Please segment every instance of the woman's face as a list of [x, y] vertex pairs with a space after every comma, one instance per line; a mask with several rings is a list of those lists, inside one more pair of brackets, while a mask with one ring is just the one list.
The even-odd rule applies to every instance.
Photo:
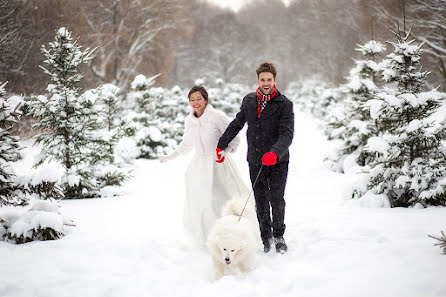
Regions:
[[191, 93], [189, 98], [189, 102], [194, 111], [200, 116], [202, 115], [207, 104], [207, 101], [203, 98], [202, 94], [198, 91], [193, 93]]

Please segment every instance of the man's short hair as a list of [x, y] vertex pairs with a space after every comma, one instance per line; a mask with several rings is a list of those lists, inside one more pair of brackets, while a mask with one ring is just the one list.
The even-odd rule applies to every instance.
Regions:
[[276, 77], [277, 71], [275, 67], [272, 63], [271, 63], [266, 62], [259, 65], [256, 70], [257, 76], [258, 78], [259, 76], [259, 74], [263, 72], [269, 72], [273, 74], [274, 80]]

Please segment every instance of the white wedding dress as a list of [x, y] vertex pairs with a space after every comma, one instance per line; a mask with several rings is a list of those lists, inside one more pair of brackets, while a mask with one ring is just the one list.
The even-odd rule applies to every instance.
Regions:
[[234, 152], [240, 141], [237, 136], [225, 151], [225, 159], [223, 163], [216, 163], [216, 148], [219, 139], [228, 126], [229, 121], [225, 114], [215, 109], [208, 103], [203, 114], [197, 118], [192, 112], [185, 118], [185, 130], [182, 141], [174, 153], [168, 157], [172, 158], [179, 154], [185, 154], [194, 149], [195, 154], [188, 167], [185, 174], [185, 195], [183, 219], [185, 231], [195, 245], [204, 246], [209, 232], [215, 222], [221, 215], [222, 208], [228, 200], [234, 197], [246, 198], [250, 192], [242, 180], [235, 164], [228, 152]]

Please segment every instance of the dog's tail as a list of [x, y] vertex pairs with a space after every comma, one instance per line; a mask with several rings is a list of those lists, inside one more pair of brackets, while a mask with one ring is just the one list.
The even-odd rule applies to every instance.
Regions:
[[[232, 215], [236, 216], [240, 216], [245, 206], [246, 200], [238, 197], [234, 197], [229, 201], [226, 204], [223, 208], [222, 212], [222, 216]], [[254, 199], [250, 199], [247, 204], [245, 209], [243, 213], [243, 216], [248, 216], [255, 215], [255, 206], [253, 200]]]

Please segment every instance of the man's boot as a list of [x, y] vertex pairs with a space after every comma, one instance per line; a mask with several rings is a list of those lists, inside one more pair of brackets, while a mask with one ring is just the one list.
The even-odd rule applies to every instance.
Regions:
[[279, 237], [274, 239], [275, 240], [276, 252], [278, 253], [285, 254], [283, 253], [287, 252], [287, 246], [283, 237]]
[[264, 252], [267, 253], [270, 251], [273, 239], [271, 238], [267, 238], [269, 239], [262, 239], [262, 240], [264, 247]]

